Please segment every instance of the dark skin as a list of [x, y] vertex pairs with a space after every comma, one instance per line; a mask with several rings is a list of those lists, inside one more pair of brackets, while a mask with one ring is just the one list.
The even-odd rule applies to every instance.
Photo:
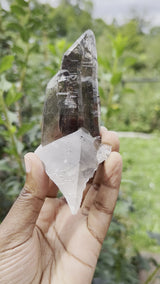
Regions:
[[76, 215], [72, 215], [68, 206], [64, 198], [57, 198], [57, 188], [54, 183], [50, 181], [44, 170], [42, 163], [34, 153], [29, 153], [25, 156], [27, 176], [23, 190], [6, 217], [0, 226], [0, 274], [1, 284], [24, 284], [35, 283], [74, 284], [91, 283], [102, 244], [109, 227], [116, 202], [121, 179], [122, 163], [121, 157], [118, 152], [119, 148], [119, 142], [115, 133], [107, 131], [103, 127], [101, 131], [102, 143], [112, 144], [112, 152], [107, 161], [100, 165], [93, 179], [88, 183], [84, 192], [81, 208]]

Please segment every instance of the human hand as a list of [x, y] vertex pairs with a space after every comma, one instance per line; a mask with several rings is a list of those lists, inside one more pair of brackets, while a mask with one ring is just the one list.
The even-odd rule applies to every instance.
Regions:
[[29, 153], [25, 155], [26, 173], [26, 182], [22, 191], [6, 217], [0, 226], [0, 284], [37, 284], [41, 283], [48, 284], [87, 284], [91, 283], [102, 244], [109, 227], [116, 202], [121, 179], [122, 163], [121, 156], [118, 152], [119, 148], [119, 142], [116, 134], [107, 130], [103, 127], [101, 131], [102, 143], [112, 145], [112, 152], [109, 158], [104, 163], [100, 165], [92, 181], [90, 180], [85, 189], [81, 207], [76, 216], [72, 215], [68, 206], [64, 198], [56, 198], [58, 190], [54, 183], [50, 181], [39, 158], [33, 153]]

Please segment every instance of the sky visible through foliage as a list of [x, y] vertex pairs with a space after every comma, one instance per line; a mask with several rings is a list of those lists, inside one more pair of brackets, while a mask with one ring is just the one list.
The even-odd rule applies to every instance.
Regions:
[[160, 1], [158, 0], [152, 0], [154, 1], [146, 0], [140, 0], [142, 1], [136, 0], [105, 0], [107, 1], [99, 0], [93, 0], [94, 6], [94, 16], [103, 18], [104, 21], [111, 22], [114, 18], [120, 23], [122, 23], [135, 13], [144, 18], [148, 20], [153, 24], [151, 25], [160, 25]]
[[[119, 24], [122, 24], [130, 18], [135, 14], [149, 21], [152, 25], [152, 26], [156, 25], [160, 25], [160, 1], [158, 0], [140, 0], [142, 1], [136, 0], [91, 0], [92, 3], [93, 1], [93, 16], [96, 18], [101, 18], [106, 22], [110, 24], [113, 20], [114, 19], [116, 19]], [[39, 0], [39, 2], [44, 3], [49, 3], [54, 6], [57, 6], [59, 0]], [[76, 0], [71, 1], [76, 3]]]
[[[152, 26], [156, 25], [160, 25], [160, 1], [158, 0], [140, 0], [142, 1], [136, 0], [91, 0], [89, 1], [93, 3], [93, 16], [96, 18], [101, 18], [106, 22], [110, 24], [113, 20], [114, 18], [120, 24], [122, 24], [134, 15], [138, 15], [138, 16], [143, 18], [151, 23]], [[52, 5], [50, 6], [56, 7], [60, 1], [61, 0], [39, 0], [40, 3], [48, 3]], [[0, 0], [0, 3], [3, 7], [8, 8], [7, 0]], [[73, 3], [79, 1], [73, 0], [72, 0]]]

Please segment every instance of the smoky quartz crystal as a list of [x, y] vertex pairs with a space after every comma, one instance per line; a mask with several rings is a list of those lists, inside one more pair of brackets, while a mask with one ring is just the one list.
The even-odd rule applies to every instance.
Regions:
[[97, 56], [95, 38], [93, 33], [91, 30], [87, 30], [65, 53], [62, 60], [61, 70], [54, 76], [48, 84], [47, 89], [46, 99], [44, 107], [43, 117], [42, 140], [42, 145], [45, 145], [61, 137], [72, 133], [82, 127], [89, 131], [90, 134], [94, 137], [99, 135], [100, 102], [98, 92], [97, 69]]
[[66, 199], [71, 210], [72, 214], [76, 214], [79, 210], [84, 189], [87, 182], [93, 175], [99, 164], [105, 160], [110, 155], [111, 147], [106, 145], [101, 145], [100, 140], [99, 126], [100, 112], [100, 102], [98, 92], [97, 69], [97, 56], [95, 38], [92, 30], [87, 30], [64, 54], [60, 71], [50, 80], [47, 86], [46, 97], [44, 107], [42, 127], [42, 142], [35, 152], [44, 164], [46, 172], [63, 194]]

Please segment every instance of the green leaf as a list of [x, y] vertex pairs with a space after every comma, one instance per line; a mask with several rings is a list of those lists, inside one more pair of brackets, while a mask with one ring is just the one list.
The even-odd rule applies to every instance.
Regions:
[[21, 37], [24, 42], [28, 42], [30, 36], [28, 31], [26, 30], [22, 30], [20, 33]]
[[22, 93], [16, 93], [14, 89], [13, 88], [11, 89], [10, 90], [7, 94], [6, 98], [5, 102], [6, 101], [7, 106], [9, 106], [16, 102], [17, 101], [22, 97]]
[[112, 110], [119, 110], [120, 107], [119, 104], [114, 103], [114, 104], [111, 105]]
[[100, 65], [106, 69], [110, 71], [111, 71], [112, 67], [111, 69], [111, 64], [107, 58], [103, 58], [99, 56], [98, 59], [98, 61], [99, 65]]
[[17, 137], [22, 136], [27, 132], [32, 129], [32, 128], [35, 124], [35, 122], [31, 122], [33, 123], [23, 123], [23, 124], [19, 129], [17, 133]]
[[38, 32], [36, 31], [40, 28], [38, 27], [41, 26], [41, 20], [39, 18], [35, 17], [34, 18], [33, 16], [29, 18], [27, 23], [26, 26], [29, 31], [33, 33], [34, 31]]
[[0, 117], [0, 123], [1, 125], [5, 125], [5, 121], [3, 120], [1, 116]]
[[21, 53], [19, 54], [24, 54], [24, 52], [23, 48], [20, 47], [16, 45], [14, 45], [12, 49], [12, 51], [16, 53], [16, 54]]
[[108, 81], [106, 82], [111, 82], [112, 76], [113, 76], [112, 73], [106, 73], [102, 74], [103, 81], [104, 80]]
[[28, 7], [29, 2], [27, 2], [23, 0], [16, 0], [17, 4], [18, 4], [24, 7]]
[[10, 128], [10, 132], [13, 134], [15, 134], [17, 129], [15, 125], [12, 125]]
[[66, 46], [66, 40], [64, 39], [60, 39], [62, 40], [58, 40], [56, 43], [56, 45], [61, 52], [63, 52]]
[[[1, 134], [3, 137], [7, 142], [10, 141], [10, 135], [8, 131], [9, 130], [1, 130]], [[7, 145], [6, 146], [7, 148]], [[6, 150], [5, 149], [5, 151], [6, 151]]]
[[102, 115], [106, 115], [107, 113], [107, 108], [103, 106], [101, 108], [101, 113]]
[[123, 94], [130, 94], [128, 93], [132, 94], [130, 93], [135, 93], [135, 90], [131, 88], [124, 88], [123, 90]]
[[124, 36], [123, 36], [120, 34], [118, 34], [115, 39], [112, 40], [114, 49], [115, 49], [117, 57], [120, 57], [122, 55], [127, 44], [128, 38]]
[[7, 25], [7, 29], [8, 29], [15, 32], [15, 31], [22, 32], [23, 31], [23, 27], [19, 24], [14, 22], [12, 22]]
[[26, 65], [26, 61], [24, 60], [17, 59], [17, 64], [21, 66], [21, 68], [25, 67]]
[[16, 143], [17, 147], [18, 153], [21, 153], [24, 148], [24, 144], [20, 141], [18, 139]]
[[17, 15], [18, 16], [24, 16], [25, 14], [25, 12], [23, 8], [17, 5], [12, 5], [11, 7], [11, 11], [12, 13]]
[[29, 49], [29, 53], [37, 53], [39, 50], [39, 45], [37, 43], [35, 44]]
[[9, 160], [3, 159], [1, 160], [0, 161], [0, 171], [8, 171], [6, 172], [10, 171]]
[[133, 65], [137, 62], [137, 59], [134, 57], [127, 57], [124, 62], [124, 66], [129, 67]]
[[[17, 180], [13, 180], [13, 181], [7, 183], [7, 197], [9, 197], [13, 199], [13, 198], [17, 197], [17, 196], [19, 193], [19, 182], [18, 184]], [[15, 165], [14, 166], [15, 173], [18, 169], [18, 165], [17, 164]], [[13, 173], [12, 174], [13, 176]]]
[[14, 56], [12, 55], [7, 55], [5, 56], [4, 56], [0, 62], [0, 73], [4, 72], [5, 71], [6, 71], [11, 68], [14, 60]]
[[56, 50], [54, 45], [50, 44], [48, 46], [49, 51], [54, 55], [56, 55]]
[[99, 87], [99, 93], [101, 98], [106, 99], [106, 95], [103, 88], [100, 86]]
[[57, 73], [52, 67], [48, 66], [46, 66], [45, 69], [46, 70], [50, 72], [51, 74], [51, 76], [53, 76]]
[[122, 72], [118, 72], [116, 73], [115, 73], [112, 75], [111, 82], [113, 85], [116, 85], [121, 82], [122, 74]]
[[18, 123], [18, 116], [16, 112], [13, 112], [8, 110], [7, 114], [8, 114], [9, 121], [12, 123], [10, 124], [14, 123]]
[[6, 92], [12, 87], [12, 83], [11, 83], [5, 79], [4, 73], [1, 77], [0, 84], [0, 90], [4, 91], [2, 92]]

